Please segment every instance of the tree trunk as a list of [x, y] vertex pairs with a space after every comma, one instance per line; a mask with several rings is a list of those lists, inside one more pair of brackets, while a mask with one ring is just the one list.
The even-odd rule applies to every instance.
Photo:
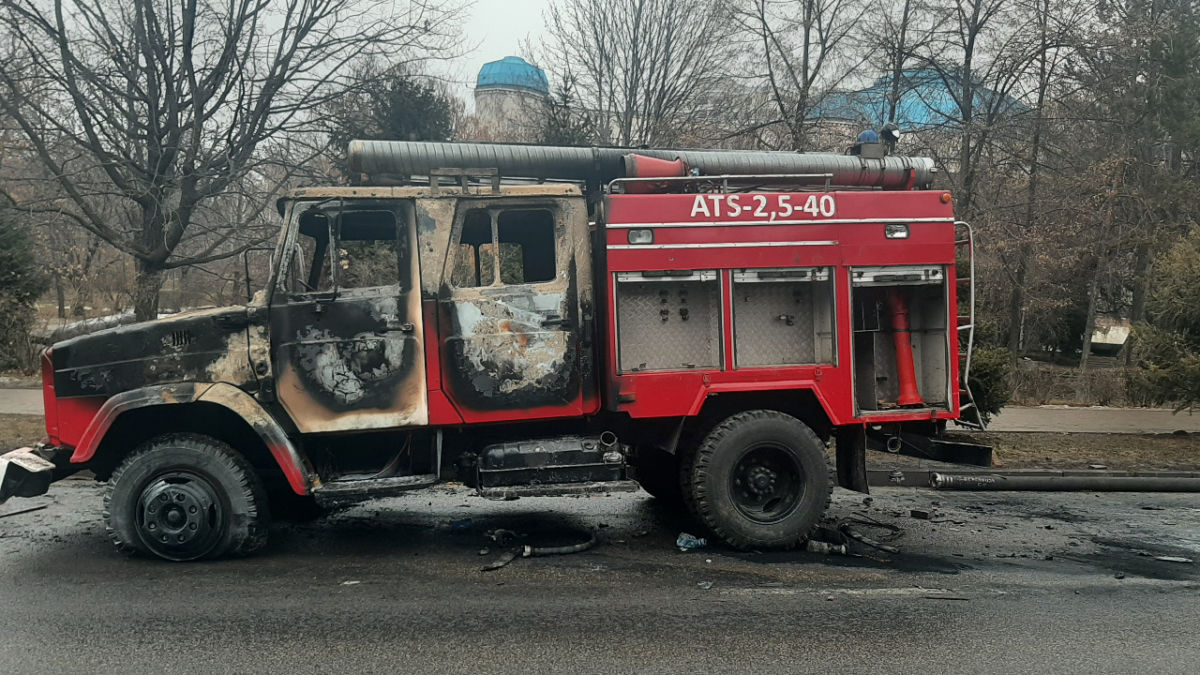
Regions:
[[1090, 352], [1097, 311], [1097, 304], [1099, 292], [1099, 285], [1102, 267], [1098, 262], [1093, 272], [1093, 276], [1089, 285], [1087, 310], [1082, 341], [1082, 351], [1079, 365], [1080, 371], [1086, 371]]
[[[1147, 295], [1151, 278], [1149, 273], [1152, 261], [1151, 248], [1149, 243], [1144, 242], [1137, 245], [1136, 250], [1133, 287], [1132, 292], [1132, 301], [1129, 319], [1131, 323], [1135, 325], [1144, 320]], [[1131, 367], [1135, 337], [1131, 333], [1124, 348], [1124, 359], [1126, 367]]]
[[153, 320], [157, 318], [159, 305], [159, 294], [164, 278], [164, 272], [158, 265], [139, 260], [137, 264], [137, 271], [133, 299], [135, 318], [139, 321]]
[[1013, 287], [1010, 295], [1007, 348], [1010, 353], [1010, 361], [1015, 364], [1021, 350], [1021, 337], [1023, 322], [1025, 281], [1027, 274], [1027, 261], [1028, 253], [1025, 246], [1021, 245], [1017, 253], [1017, 268], [1014, 273]]
[[65, 293], [61, 277], [55, 274], [54, 281], [57, 306], [57, 317], [60, 319], [66, 319], [65, 302]]

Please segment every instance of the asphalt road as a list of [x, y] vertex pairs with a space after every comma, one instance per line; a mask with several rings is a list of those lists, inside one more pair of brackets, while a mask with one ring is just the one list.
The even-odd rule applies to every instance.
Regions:
[[[275, 526], [268, 551], [250, 559], [197, 564], [172, 564], [121, 557], [109, 548], [100, 518], [100, 488], [86, 480], [59, 482], [47, 498], [8, 502], [0, 511], [0, 672], [708, 672], [1194, 672], [1200, 655], [1194, 632], [1200, 621], [1198, 564], [1157, 560], [1158, 555], [1200, 560], [1200, 499], [1194, 495], [1119, 494], [943, 493], [907, 488], [879, 489], [868, 506], [860, 495], [838, 491], [831, 514], [837, 518], [866, 517], [901, 528], [899, 555], [855, 547], [864, 557], [825, 556], [806, 552], [745, 554], [713, 546], [682, 554], [672, 546], [677, 533], [691, 526], [644, 495], [488, 503], [449, 487], [365, 505], [308, 525]], [[484, 533], [499, 526], [529, 535], [521, 541], [568, 542], [582, 529], [598, 533], [599, 545], [572, 556], [520, 559], [497, 571], [479, 571], [501, 551]], [[910, 508], [935, 509], [931, 521], [912, 518]], [[16, 509], [44, 503], [47, 509], [3, 518]], [[860, 526], [864, 533], [882, 538], [888, 530]]]

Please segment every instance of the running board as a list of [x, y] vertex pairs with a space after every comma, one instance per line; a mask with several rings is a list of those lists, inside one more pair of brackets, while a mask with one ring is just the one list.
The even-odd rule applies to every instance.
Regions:
[[635, 481], [620, 480], [618, 481], [544, 484], [486, 487], [479, 488], [479, 495], [490, 500], [513, 500], [522, 497], [545, 497], [602, 494], [624, 492], [637, 492], [641, 486]]
[[336, 502], [357, 501], [387, 496], [429, 486], [439, 482], [436, 474], [420, 474], [406, 476], [352, 480], [338, 480], [320, 484], [312, 488], [312, 493], [317, 502]]

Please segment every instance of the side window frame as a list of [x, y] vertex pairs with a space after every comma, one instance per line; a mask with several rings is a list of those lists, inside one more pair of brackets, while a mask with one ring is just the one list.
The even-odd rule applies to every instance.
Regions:
[[[289, 225], [290, 232], [280, 252], [279, 272], [272, 290], [294, 299], [337, 296], [346, 293], [356, 293], [363, 290], [395, 287], [399, 290], [405, 290], [408, 270], [404, 269], [405, 259], [401, 257], [402, 247], [409, 246], [405, 208], [412, 208], [400, 203], [387, 203], [373, 204], [369, 202], [348, 207], [346, 201], [338, 198], [333, 205], [324, 209], [318, 204], [302, 209], [297, 205], [291, 206]], [[345, 212], [374, 211], [389, 212], [392, 216], [395, 228], [396, 262], [396, 282], [381, 286], [343, 286], [338, 263], [338, 252], [341, 242], [342, 217]], [[312, 210], [323, 212], [326, 217], [326, 229], [327, 245], [322, 253], [329, 270], [329, 287], [323, 290], [313, 289], [310, 284], [315, 267], [317, 258], [303, 259], [297, 255], [300, 250], [300, 237], [307, 236], [300, 232], [299, 219]], [[304, 277], [300, 284], [305, 287], [298, 291], [290, 288], [294, 273], [299, 273]], [[410, 264], [417, 251], [409, 250], [406, 255]]]
[[[560, 259], [558, 241], [560, 236], [565, 236], [564, 215], [556, 203], [541, 201], [522, 203], [488, 201], [484, 202], [461, 202], [452, 230], [445, 274], [445, 281], [453, 289], [504, 288], [522, 286], [533, 286], [553, 283], [558, 280], [564, 261]], [[501, 246], [507, 242], [500, 241], [500, 219], [503, 214], [521, 211], [542, 211], [549, 214], [551, 222], [549, 249], [554, 257], [553, 268], [555, 273], [549, 278], [536, 281], [523, 281], [519, 283], [504, 283], [501, 267]], [[464, 257], [462, 239], [469, 215], [475, 211], [483, 211], [487, 213], [490, 226], [491, 264], [492, 271], [490, 281], [486, 284], [482, 268], [480, 268], [479, 285], [462, 286], [453, 282], [455, 274]], [[477, 265], [483, 244], [473, 247]], [[522, 271], [524, 277], [524, 251], [522, 247]]]

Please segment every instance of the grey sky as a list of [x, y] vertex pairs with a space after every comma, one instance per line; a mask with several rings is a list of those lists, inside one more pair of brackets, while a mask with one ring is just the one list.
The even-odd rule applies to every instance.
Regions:
[[544, 28], [542, 15], [550, 0], [476, 0], [474, 6], [468, 10], [468, 17], [464, 25], [464, 34], [468, 45], [479, 46], [463, 59], [462, 76], [473, 86], [475, 76], [483, 64], [510, 55], [519, 55], [519, 43], [532, 36], [540, 35]]

